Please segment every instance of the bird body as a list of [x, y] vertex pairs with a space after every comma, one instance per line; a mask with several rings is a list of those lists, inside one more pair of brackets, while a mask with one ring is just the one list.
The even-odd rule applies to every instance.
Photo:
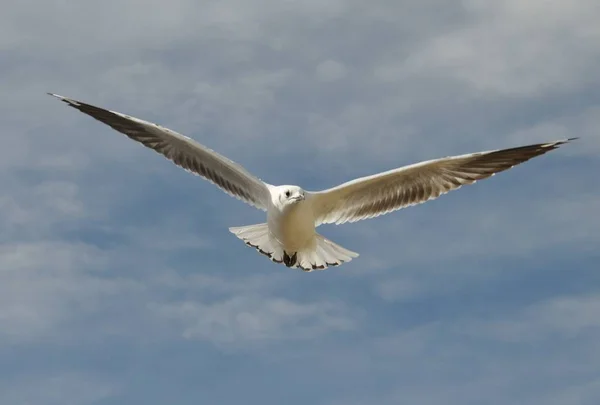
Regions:
[[248, 245], [253, 247], [276, 262], [284, 263], [287, 267], [298, 267], [307, 271], [325, 268], [338, 265], [357, 257], [357, 253], [347, 250], [323, 237], [316, 232], [316, 224], [313, 206], [315, 200], [311, 194], [297, 186], [269, 186], [271, 194], [271, 202], [267, 208], [267, 223], [247, 226], [230, 228], [231, 231]]
[[255, 177], [238, 164], [193, 140], [167, 128], [127, 115], [98, 107], [69, 98], [49, 93], [82, 112], [108, 125], [132, 139], [154, 150], [184, 169], [208, 180], [230, 195], [266, 212], [267, 223], [228, 228], [236, 236], [275, 262], [309, 271], [336, 266], [356, 258], [358, 254], [340, 246], [316, 232], [316, 227], [328, 223], [340, 224], [376, 217], [399, 209], [431, 200], [450, 191], [486, 178], [555, 149], [574, 138], [511, 148], [473, 153], [430, 160], [349, 181], [336, 187], [321, 191], [307, 191], [296, 185], [273, 186]]
[[[301, 193], [297, 200], [289, 200], [289, 203], [279, 204], [273, 204], [268, 208], [267, 215], [267, 222], [271, 232], [288, 250], [293, 251], [301, 250], [312, 243], [315, 237], [315, 230], [314, 215], [311, 208], [310, 201], [305, 199], [303, 189], [296, 192]], [[280, 191], [275, 190], [275, 195], [283, 195]]]

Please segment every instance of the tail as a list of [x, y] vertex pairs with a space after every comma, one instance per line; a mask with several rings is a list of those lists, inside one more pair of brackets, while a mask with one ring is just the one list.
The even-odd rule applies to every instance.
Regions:
[[287, 266], [300, 268], [305, 271], [322, 270], [332, 266], [337, 266], [350, 261], [354, 258], [359, 257], [358, 253], [346, 249], [317, 233], [313, 242], [309, 247], [297, 252], [286, 252], [281, 244], [278, 240], [271, 236], [267, 223], [253, 225], [229, 228], [229, 230], [249, 246], [256, 248], [258, 252], [268, 257], [273, 261], [279, 263], [283, 263]]
[[344, 248], [319, 234], [316, 234], [314, 243], [312, 247], [298, 252], [297, 267], [298, 267], [305, 271], [322, 270], [332, 266], [337, 266], [349, 261], [359, 256], [359, 254]]
[[231, 232], [246, 243], [246, 245], [256, 248], [258, 252], [268, 257], [273, 261], [279, 263], [283, 263], [284, 255], [284, 251], [280, 243], [274, 238], [270, 234], [267, 223], [228, 228]]

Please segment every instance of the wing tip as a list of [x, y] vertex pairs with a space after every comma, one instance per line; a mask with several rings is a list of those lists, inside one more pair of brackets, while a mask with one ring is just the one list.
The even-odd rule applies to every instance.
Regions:
[[543, 147], [557, 147], [571, 142], [579, 139], [579, 137], [570, 137], [572, 138], [568, 138], [547, 143], [540, 145]]
[[78, 106], [81, 104], [77, 101], [69, 98], [55, 93], [47, 92], [46, 94], [54, 97], [72, 106]]

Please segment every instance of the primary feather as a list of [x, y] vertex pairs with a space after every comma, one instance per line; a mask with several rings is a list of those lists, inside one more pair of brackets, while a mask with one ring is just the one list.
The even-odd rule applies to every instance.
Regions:
[[119, 132], [161, 154], [174, 163], [188, 171], [207, 179], [227, 193], [260, 209], [267, 211], [270, 195], [267, 184], [248, 172], [240, 165], [193, 140], [170, 129], [140, 119], [85, 103], [55, 94], [49, 93], [51, 95], [58, 98], [72, 107], [108, 125]]
[[353, 180], [333, 188], [318, 192], [313, 192], [312, 197], [316, 224], [333, 223], [338, 224], [376, 217], [405, 207], [425, 202], [467, 184], [471, 184], [513, 167], [534, 157], [542, 155], [575, 138], [570, 139], [506, 149], [480, 152], [426, 161], [373, 175]]

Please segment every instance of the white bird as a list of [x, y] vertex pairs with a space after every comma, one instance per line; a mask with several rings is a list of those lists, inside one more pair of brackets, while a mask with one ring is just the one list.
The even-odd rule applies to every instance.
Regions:
[[346, 249], [318, 234], [315, 230], [320, 224], [353, 222], [374, 217], [434, 199], [447, 192], [488, 177], [552, 150], [576, 138], [562, 140], [507, 149], [486, 151], [425, 161], [373, 175], [356, 179], [323, 191], [311, 192], [294, 185], [275, 186], [264, 182], [251, 174], [238, 164], [191, 139], [167, 128], [131, 116], [101, 108], [52, 93], [47, 93], [163, 155], [177, 165], [190, 172], [208, 180], [229, 194], [267, 213], [267, 223], [228, 228], [233, 234], [275, 262], [309, 271], [335, 266], [356, 258], [358, 254]]

